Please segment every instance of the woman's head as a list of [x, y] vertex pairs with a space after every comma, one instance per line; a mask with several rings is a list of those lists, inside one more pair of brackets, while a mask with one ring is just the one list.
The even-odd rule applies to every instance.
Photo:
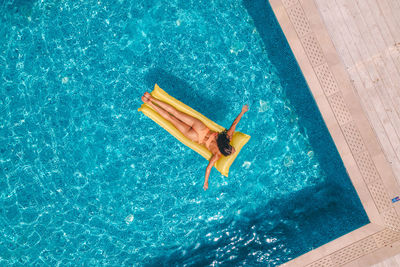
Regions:
[[219, 133], [217, 140], [218, 147], [220, 151], [224, 156], [228, 156], [234, 153], [235, 151], [234, 147], [229, 144], [230, 142], [230, 141], [227, 134], [227, 130], [222, 131], [224, 132]]

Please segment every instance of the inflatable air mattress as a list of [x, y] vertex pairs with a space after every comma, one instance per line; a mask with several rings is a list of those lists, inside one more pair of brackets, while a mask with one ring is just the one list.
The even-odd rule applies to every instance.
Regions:
[[[192, 149], [208, 160], [211, 160], [212, 154], [205, 146], [191, 140], [186, 137], [171, 123], [165, 119], [146, 103], [143, 103], [141, 107], [137, 110], [142, 112], [166, 130], [172, 135], [184, 144]], [[177, 109], [200, 120], [213, 131], [218, 132], [222, 132], [224, 128], [178, 100], [169, 95], [156, 84], [154, 89], [150, 94], [154, 97], [162, 101], [171, 105]], [[238, 155], [243, 146], [247, 143], [250, 138], [249, 135], [239, 132], [235, 132], [230, 144], [236, 149], [235, 153], [226, 157], [222, 155], [220, 159], [215, 163], [214, 167], [224, 176], [228, 177], [229, 169], [232, 164]]]

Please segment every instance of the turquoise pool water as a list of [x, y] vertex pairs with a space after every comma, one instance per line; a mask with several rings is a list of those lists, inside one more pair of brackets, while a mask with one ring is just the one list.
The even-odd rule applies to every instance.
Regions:
[[[171, 1], [29, 1], [0, 1], [0, 265], [46, 265], [175, 266], [278, 265], [366, 224], [368, 220], [305, 82], [267, 2], [259, 0]], [[237, 129], [252, 136], [231, 167], [229, 178], [224, 178], [215, 169], [211, 172], [209, 190], [204, 192], [202, 188], [207, 160], [182, 144], [137, 110], [141, 103], [140, 97], [146, 91], [151, 91], [156, 82], [167, 92], [225, 127], [229, 127], [244, 103], [250, 106]]]

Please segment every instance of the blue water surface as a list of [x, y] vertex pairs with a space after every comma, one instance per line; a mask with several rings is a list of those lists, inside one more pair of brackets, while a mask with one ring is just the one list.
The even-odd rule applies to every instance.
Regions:
[[[279, 265], [366, 224], [368, 220], [320, 114], [269, 5], [266, 0], [198, 1], [187, 0], [31, 1], [0, 1], [0, 265], [45, 265], [174, 266]], [[179, 142], [158, 125], [136, 110], [141, 104], [140, 96], [146, 91], [151, 91], [155, 83], [175, 97], [221, 125], [228, 128], [245, 103], [251, 106], [236, 129], [252, 136], [231, 167], [228, 179], [214, 169], [211, 173], [209, 188], [206, 192], [202, 189], [207, 161], [195, 152]]]

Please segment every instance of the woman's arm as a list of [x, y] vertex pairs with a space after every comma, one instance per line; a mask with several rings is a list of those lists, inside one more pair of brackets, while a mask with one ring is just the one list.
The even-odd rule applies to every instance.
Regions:
[[213, 155], [209, 162], [209, 163], [206, 169], [205, 179], [204, 186], [203, 185], [204, 190], [207, 190], [208, 188], [208, 177], [209, 179], [210, 172], [215, 163], [219, 158], [220, 156], [216, 154], [214, 155]]
[[240, 120], [244, 113], [248, 111], [248, 105], [244, 105], [241, 112], [234, 121], [228, 131], [227, 134], [230, 140], [231, 138], [232, 140], [232, 137], [235, 131], [235, 129]]

